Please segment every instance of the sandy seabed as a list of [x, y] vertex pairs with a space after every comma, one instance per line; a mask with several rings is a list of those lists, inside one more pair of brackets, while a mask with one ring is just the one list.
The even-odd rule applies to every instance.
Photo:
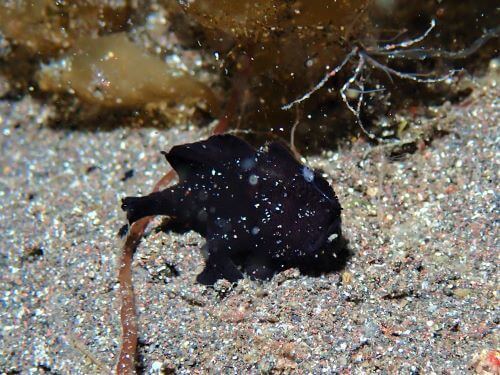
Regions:
[[[194, 283], [204, 264], [199, 250], [205, 240], [196, 233], [166, 233], [153, 227], [135, 254], [134, 277], [140, 321], [140, 368], [147, 373], [373, 373], [461, 373], [477, 371], [499, 373], [498, 257], [499, 97], [496, 72], [478, 80], [472, 95], [462, 102], [433, 108], [433, 117], [411, 117], [408, 122], [438, 122], [441, 132], [429, 143], [420, 142], [415, 153], [389, 158], [385, 149], [362, 141], [307, 158], [309, 166], [322, 168], [333, 185], [343, 207], [343, 227], [352, 255], [343, 271], [318, 277], [304, 276], [290, 269], [263, 283], [246, 279], [233, 286], [221, 281], [212, 289]], [[208, 130], [191, 127], [164, 130], [120, 128], [110, 131], [79, 131], [46, 127], [51, 108], [28, 96], [18, 101], [0, 101], [0, 209], [0, 373], [108, 373], [115, 366], [120, 336], [117, 266], [122, 241], [116, 233], [126, 221], [120, 205], [121, 196], [147, 193], [168, 168], [158, 151], [208, 136]]]

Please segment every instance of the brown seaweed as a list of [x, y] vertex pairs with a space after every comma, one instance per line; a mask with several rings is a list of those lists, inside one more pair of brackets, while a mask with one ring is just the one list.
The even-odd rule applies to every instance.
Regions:
[[118, 1], [108, 0], [104, 1], [94, 0], [62, 1], [44, 0], [20, 0], [16, 1], [3, 1], [0, 5], [0, 31], [16, 44], [21, 46], [31, 54], [38, 56], [52, 56], [58, 54], [60, 51], [71, 47], [75, 40], [84, 36], [95, 37], [103, 33], [123, 31], [127, 28], [127, 22], [130, 18], [133, 10], [128, 1]]
[[157, 57], [151, 55], [129, 40], [125, 33], [117, 33], [97, 38], [84, 38], [77, 41], [76, 46], [62, 58], [44, 67], [38, 74], [38, 82], [42, 90], [56, 92], [72, 92], [87, 103], [94, 104], [105, 107], [134, 107], [143, 106], [149, 103], [168, 102], [191, 104], [196, 103], [204, 106], [210, 112], [217, 113], [218, 109], [217, 99], [209, 88], [188, 74], [182, 71], [174, 71]]

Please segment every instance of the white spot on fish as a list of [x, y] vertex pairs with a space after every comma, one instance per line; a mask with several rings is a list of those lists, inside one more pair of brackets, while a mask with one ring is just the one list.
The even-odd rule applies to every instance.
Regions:
[[314, 171], [308, 167], [306, 166], [304, 166], [302, 172], [304, 179], [308, 182], [312, 182], [314, 179]]
[[258, 183], [259, 176], [258, 176], [254, 174], [253, 174], [251, 175], [250, 175], [249, 179], [249, 183], [254, 186]]
[[333, 233], [335, 234], [331, 234], [328, 238], [328, 241], [329, 243], [333, 241], [337, 238], [338, 238], [338, 234], [337, 233]]

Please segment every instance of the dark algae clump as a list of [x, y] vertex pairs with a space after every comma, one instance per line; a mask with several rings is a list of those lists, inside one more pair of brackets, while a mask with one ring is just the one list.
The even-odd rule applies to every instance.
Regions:
[[295, 138], [300, 149], [327, 147], [358, 127], [372, 139], [401, 137], [401, 125], [394, 115], [394, 110], [444, 102], [444, 93], [460, 89], [454, 85], [461, 69], [476, 70], [496, 54], [494, 40], [498, 37], [498, 8], [492, 0], [478, 2], [375, 0], [300, 1], [154, 0], [145, 2], [80, 0], [71, 2], [46, 0], [0, 1], [0, 78], [5, 78], [7, 85], [0, 93], [13, 97], [29, 95], [52, 105], [55, 113], [50, 124], [57, 126], [70, 122], [81, 127], [149, 126], [182, 125], [189, 121], [202, 126], [214, 119], [224, 118], [233, 127], [272, 132], [283, 138]]
[[128, 197], [123, 200], [122, 208], [126, 211], [130, 223], [150, 215], [168, 215], [176, 222], [202, 234], [207, 240], [205, 247], [208, 254], [205, 268], [196, 280], [203, 284], [210, 285], [223, 278], [233, 282], [243, 277], [242, 271], [256, 279], [269, 279], [275, 273], [291, 267], [297, 267], [304, 272], [327, 272], [340, 262], [339, 254], [342, 249], [341, 228], [341, 206], [332, 188], [319, 172], [302, 165], [282, 143], [274, 142], [257, 150], [241, 139], [231, 135], [217, 135], [203, 141], [174, 147], [165, 156], [179, 176], [179, 184], [144, 197]]

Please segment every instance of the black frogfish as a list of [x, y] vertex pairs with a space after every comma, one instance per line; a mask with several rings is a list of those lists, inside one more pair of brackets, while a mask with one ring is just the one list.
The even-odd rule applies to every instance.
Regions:
[[242, 139], [231, 135], [215, 135], [203, 141], [173, 147], [165, 156], [167, 160], [179, 175], [179, 181], [176, 185], [143, 197], [127, 197], [123, 199], [122, 206], [130, 223], [150, 215], [166, 215], [177, 224], [200, 233], [206, 240], [206, 264], [204, 270], [196, 277], [199, 283], [211, 285], [221, 278], [234, 282], [243, 277], [244, 273], [255, 279], [269, 279], [276, 273], [295, 266], [301, 271], [319, 273], [328, 271], [339, 261], [338, 256], [344, 244], [341, 233], [341, 207], [333, 189], [320, 173], [300, 163], [286, 146], [276, 141], [257, 150]]

